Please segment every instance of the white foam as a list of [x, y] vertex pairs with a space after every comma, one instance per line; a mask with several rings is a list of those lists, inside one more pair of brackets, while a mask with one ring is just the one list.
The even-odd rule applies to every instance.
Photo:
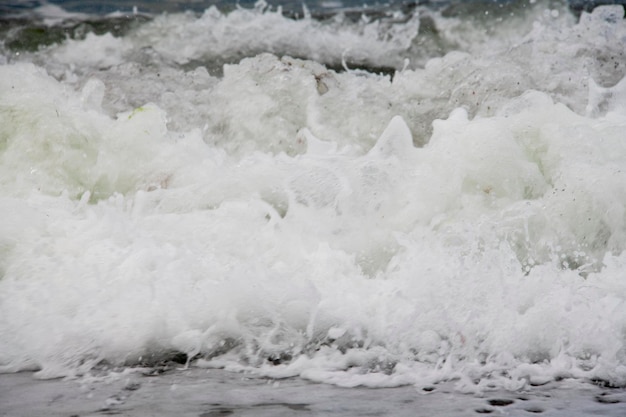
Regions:
[[[451, 53], [390, 77], [355, 71], [335, 72], [314, 61], [262, 54], [225, 66], [223, 77], [212, 77], [203, 69], [188, 71], [166, 62], [195, 59], [207, 53], [200, 38], [190, 36], [210, 27], [218, 41], [249, 39], [240, 34], [226, 34], [228, 28], [281, 27], [288, 37], [259, 40], [273, 46], [293, 37], [293, 48], [314, 59], [304, 27], [322, 31], [315, 20], [288, 21], [276, 13], [240, 10], [224, 16], [212, 8], [199, 18], [188, 15], [163, 16], [124, 38], [94, 35], [43, 50], [23, 59], [46, 63], [13, 63], [0, 66], [0, 215], [0, 370], [40, 369], [40, 377], [82, 374], [104, 359], [112, 364], [135, 363], [142, 357], [175, 350], [205, 357], [200, 365], [250, 370], [274, 377], [297, 376], [344, 386], [426, 385], [455, 378], [461, 391], [477, 391], [494, 386], [513, 389], [561, 378], [602, 379], [615, 384], [626, 384], [624, 249], [626, 245], [626, 148], [623, 143], [623, 82], [602, 87], [603, 74], [587, 91], [572, 91], [561, 83], [566, 73], [550, 75], [548, 55], [555, 53], [578, 81], [595, 71], [575, 64], [616, 48], [625, 25], [603, 9], [573, 25], [568, 19], [560, 28], [568, 33], [610, 31], [608, 45], [598, 52], [583, 41], [576, 46], [591, 55], [557, 54], [571, 42], [543, 26], [520, 36], [520, 47], [503, 53], [490, 48]], [[340, 27], [375, 58], [387, 43], [369, 35], [369, 22], [362, 33]], [[163, 62], [146, 66], [128, 56], [150, 38]], [[218, 43], [223, 55], [235, 47]], [[397, 30], [410, 32], [413, 22]], [[325, 45], [319, 51], [338, 52]]]
[[[332, 22], [323, 23], [312, 19], [307, 13], [301, 21], [284, 18], [280, 10], [270, 11], [264, 2], [258, 2], [253, 9], [240, 8], [226, 15], [214, 7], [209, 8], [199, 19], [190, 13], [157, 17], [152, 23], [145, 25], [133, 35], [132, 39], [142, 47], [152, 48], [164, 57], [182, 64], [194, 60], [210, 60], [218, 57], [231, 60], [265, 51], [296, 56], [305, 56], [319, 61], [336, 64], [347, 57], [354, 62], [380, 66], [394, 66], [398, 64], [397, 52], [407, 50], [418, 31], [419, 21], [416, 15], [405, 25], [392, 25], [379, 21], [350, 23], [347, 19], [338, 17]], [[169, 36], [161, 36], [165, 31]]]

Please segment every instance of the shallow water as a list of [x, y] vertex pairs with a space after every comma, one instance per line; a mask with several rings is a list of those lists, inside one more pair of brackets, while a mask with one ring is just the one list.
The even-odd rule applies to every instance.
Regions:
[[147, 13], [128, 11], [105, 15], [77, 14], [48, 5], [4, 22], [0, 57], [0, 372], [36, 370], [39, 378], [82, 375], [182, 357], [200, 366], [250, 372], [270, 378], [296, 377], [347, 387], [426, 387], [452, 380], [456, 391], [473, 393], [495, 388], [515, 391], [560, 380], [599, 381], [608, 386], [626, 386], [626, 210], [626, 80], [626, 25], [622, 6], [604, 6], [577, 17], [565, 2], [446, 3], [443, 7], [383, 8], [374, 13], [325, 14], [315, 7], [296, 19], [262, 3], [225, 12], [213, 7], [201, 13]]
[[29, 373], [0, 375], [0, 400], [3, 405], [0, 416], [45, 415], [50, 417], [76, 415], [88, 417], [105, 415], [142, 416], [166, 416], [174, 414], [183, 417], [256, 416], [332, 416], [343, 417], [366, 416], [425, 417], [438, 416], [459, 417], [487, 415], [562, 417], [608, 416], [613, 417], [623, 416], [626, 409], [626, 392], [577, 383], [573, 381], [549, 384], [538, 388], [530, 388], [518, 391], [494, 390], [479, 395], [459, 394], [450, 383], [424, 389], [402, 387], [381, 389], [355, 388], [346, 389], [326, 384], [317, 384], [297, 378], [274, 380], [243, 373], [199, 369], [171, 370], [156, 376], [145, 369], [134, 369], [110, 375], [105, 382], [94, 377], [77, 380], [35, 381]]

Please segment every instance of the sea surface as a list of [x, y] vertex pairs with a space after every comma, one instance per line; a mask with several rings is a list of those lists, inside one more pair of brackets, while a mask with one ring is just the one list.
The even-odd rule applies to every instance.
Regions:
[[412, 387], [427, 393], [443, 385], [458, 393], [517, 392], [557, 383], [626, 387], [626, 23], [623, 5], [590, 6], [558, 0], [371, 2], [316, 1], [312, 2], [152, 1], [10, 1], [0, 4], [0, 373], [33, 372], [36, 378], [103, 378], [138, 369], [161, 369], [170, 366], [225, 370], [271, 380], [307, 381], [343, 387]]

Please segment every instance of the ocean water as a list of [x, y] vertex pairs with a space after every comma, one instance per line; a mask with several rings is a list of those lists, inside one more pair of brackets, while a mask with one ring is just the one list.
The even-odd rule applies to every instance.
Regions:
[[0, 373], [34, 370], [39, 378], [71, 377], [176, 361], [195, 367], [244, 371], [271, 378], [295, 377], [346, 387], [430, 387], [451, 382], [457, 391], [518, 390], [564, 380], [626, 386], [626, 23], [623, 5], [605, 5], [586, 12], [563, 1], [529, 1], [354, 5], [331, 1], [312, 4], [204, 4], [104, 2], [99, 3], [15, 1], [3, 6], [0, 27]]

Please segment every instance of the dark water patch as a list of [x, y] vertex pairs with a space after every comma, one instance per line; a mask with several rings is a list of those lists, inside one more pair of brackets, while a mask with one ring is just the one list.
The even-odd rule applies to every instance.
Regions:
[[493, 406], [501, 407], [510, 405], [514, 403], [514, 400], [508, 399], [491, 399], [487, 401], [489, 402], [488, 403]]
[[107, 415], [122, 415], [123, 413], [122, 411], [108, 408], [105, 408], [98, 410], [98, 414]]
[[621, 402], [621, 399], [618, 398], [610, 394], [605, 392], [598, 395], [594, 397], [594, 400], [599, 403], [604, 404], [616, 404]]
[[479, 409], [475, 409], [475, 412], [479, 414], [489, 414], [494, 412], [494, 409], [490, 408], [477, 408]]
[[60, 43], [68, 39], [83, 39], [90, 33], [98, 35], [109, 33], [116, 37], [121, 37], [137, 26], [149, 20], [148, 16], [138, 15], [129, 15], [125, 16], [85, 20], [67, 20], [55, 25], [49, 25], [37, 20], [27, 19], [0, 19], [0, 39], [4, 39], [5, 48], [14, 52], [23, 51], [34, 52], [41, 48]]
[[278, 403], [261, 403], [249, 405], [230, 405], [214, 404], [214, 408], [208, 411], [201, 413], [198, 417], [217, 417], [233, 415], [236, 412], [240, 410], [252, 411], [259, 408], [268, 409], [276, 409], [276, 412], [280, 414], [280, 409], [286, 408], [292, 411], [303, 412], [310, 411], [310, 404], [277, 402]]
[[[384, 75], [393, 77], [396, 71], [401, 68], [397, 68], [383, 65], [380, 66], [367, 64], [361, 62], [353, 61], [346, 60], [344, 67], [343, 63], [334, 62], [330, 62], [326, 63], [322, 62], [327, 68], [334, 71], [338, 73], [342, 73], [346, 71], [363, 71], [372, 74]], [[311, 58], [303, 57], [300, 59], [309, 59]]]
[[626, 386], [622, 384], [618, 384], [607, 380], [596, 378], [590, 380], [591, 383], [600, 387], [605, 388], [615, 389], [626, 388]]
[[280, 352], [282, 353], [277, 353], [269, 355], [267, 359], [267, 361], [273, 365], [279, 365], [281, 364], [290, 362], [293, 358], [293, 357], [290, 353], [286, 352]]
[[283, 405], [290, 409], [296, 411], [308, 411], [309, 409], [309, 405], [307, 404], [285, 404]]
[[528, 408], [524, 408], [524, 410], [530, 413], [534, 413], [536, 414], [543, 413], [544, 411], [542, 408], [538, 407], [526, 407]]
[[277, 403], [261, 403], [250, 406], [253, 408], [257, 407], [270, 408], [278, 407], [281, 408], [287, 408], [294, 411], [309, 411], [309, 404], [301, 403], [284, 403], [281, 402]]
[[591, 12], [595, 8], [599, 6], [606, 5], [626, 5], [626, 0], [569, 0], [569, 8], [575, 15], [580, 16], [584, 12]]
[[553, 381], [552, 380], [552, 379], [531, 379], [530, 383], [529, 381], [530, 386], [538, 387], [539, 386], [543, 386], [548, 384]]
[[[470, 17], [481, 21], [505, 19], [523, 11], [523, 10], [533, 6], [531, 2], [508, 0], [499, 1], [489, 0], [476, 0], [474, 1], [453, 1], [449, 2], [443, 7], [441, 12], [444, 17], [465, 18]], [[545, 2], [543, 7], [547, 7], [546, 3], [555, 3], [559, 4], [562, 2], [553, 0], [549, 2]]]
[[156, 351], [146, 352], [139, 356], [135, 356], [128, 358], [122, 365], [135, 368], [152, 368], [155, 370], [161, 370], [165, 371], [171, 369], [180, 368], [181, 365], [186, 365], [191, 360], [195, 359], [195, 355], [192, 359], [186, 353], [175, 350], [154, 350]]
[[150, 355], [147, 357], [142, 357], [139, 361], [132, 364], [132, 366], [136, 366], [142, 368], [148, 368], [141, 375], [148, 377], [153, 377], [162, 375], [178, 369], [183, 365], [187, 365], [189, 358], [187, 354], [180, 352], [170, 352], [165, 354], [158, 354]]
[[20, 19], [21, 20], [0, 20], [0, 38], [5, 39], [5, 45], [9, 50], [14, 52], [21, 51], [28, 51], [32, 52], [38, 50], [39, 48], [62, 42], [68, 37], [65, 28], [59, 27], [49, 27], [42, 24], [38, 24], [32, 25], [29, 21]]
[[141, 388], [141, 383], [135, 382], [129, 382], [126, 386], [125, 384], [124, 390], [129, 391], [135, 391]]
[[145, 371], [140, 374], [146, 377], [157, 377], [174, 370], [174, 368], [170, 367], [162, 366], [164, 367], [155, 367], [148, 369]]
[[220, 409], [213, 410], [200, 414], [199, 417], [221, 417], [230, 415], [234, 414], [234, 410], [229, 408], [218, 408]]
[[169, 361], [180, 364], [186, 364], [189, 359], [188, 355], [185, 353], [179, 352], [175, 352], [169, 359]]
[[[155, 15], [165, 13], [174, 13], [189, 12], [200, 14], [210, 7], [215, 6], [222, 12], [227, 13], [239, 7], [254, 8], [257, 0], [166, 0], [162, 1], [140, 0], [130, 2], [126, 0], [102, 0], [98, 1], [70, 0], [50, 0], [46, 2], [39, 0], [10, 0], [0, 3], [0, 12], [4, 15], [16, 17], [32, 14], [39, 7], [46, 4], [54, 4], [60, 6], [67, 12], [101, 16], [113, 13], [130, 13], [134, 8], [140, 12]], [[358, 19], [364, 14], [368, 16], [386, 15], [390, 10], [401, 11], [409, 11], [418, 6], [425, 6], [433, 8], [439, 8], [452, 2], [433, 0], [392, 0], [388, 1], [368, 0], [344, 0], [336, 3], [319, 0], [296, 1], [290, 0], [266, 0], [267, 7], [274, 10], [280, 7], [284, 14], [296, 18], [301, 18], [305, 15], [304, 4], [312, 17], [319, 19], [329, 18], [339, 13]]]

